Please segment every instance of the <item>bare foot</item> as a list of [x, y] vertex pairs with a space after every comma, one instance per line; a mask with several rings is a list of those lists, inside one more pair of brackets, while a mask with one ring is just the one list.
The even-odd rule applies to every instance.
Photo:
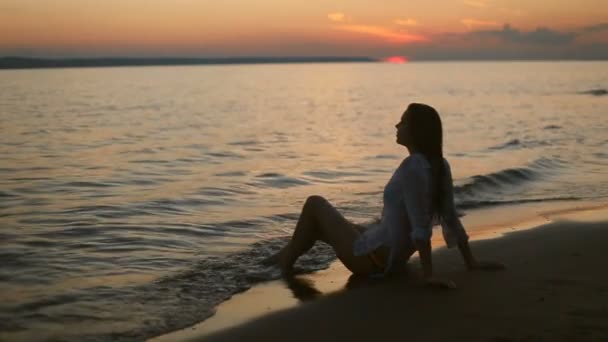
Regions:
[[282, 250], [278, 252], [263, 260], [262, 260], [261, 264], [265, 266], [277, 266], [281, 271], [282, 275], [287, 277], [294, 276], [295, 272], [292, 264], [288, 265], [284, 259], [284, 251]]

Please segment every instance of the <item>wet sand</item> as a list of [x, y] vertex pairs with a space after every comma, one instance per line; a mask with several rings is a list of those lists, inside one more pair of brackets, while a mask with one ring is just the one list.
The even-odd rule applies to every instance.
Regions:
[[398, 339], [417, 341], [566, 341], [601, 341], [608, 340], [608, 226], [608, 210], [604, 208], [587, 211], [578, 210], [549, 212], [543, 216], [551, 222], [530, 230], [510, 232], [500, 238], [471, 242], [473, 250], [480, 260], [495, 260], [505, 262], [508, 270], [495, 272], [465, 272], [458, 250], [436, 249], [433, 254], [436, 275], [456, 282], [458, 288], [454, 290], [431, 289], [421, 285], [418, 275], [418, 262], [412, 260], [410, 276], [383, 281], [349, 278], [349, 273], [337, 263], [329, 269], [310, 276], [298, 277], [282, 286], [277, 281], [257, 286], [221, 305], [217, 315], [197, 326], [162, 336], [157, 340], [189, 340], [212, 341], [263, 340], [316, 341]]

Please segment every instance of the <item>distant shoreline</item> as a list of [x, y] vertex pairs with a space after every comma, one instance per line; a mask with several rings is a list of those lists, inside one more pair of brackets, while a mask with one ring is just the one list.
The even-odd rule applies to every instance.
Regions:
[[97, 58], [78, 58], [56, 59], [20, 57], [0, 57], [0, 69], [25, 69], [58, 68], [101, 67], [151, 66], [170, 66], [193, 65], [214, 65], [247, 64], [306, 63], [331, 63], [362, 62], [367, 63], [376, 62], [379, 60], [368, 57], [243, 57], [221, 58], [135, 58], [119, 57]]
[[[217, 65], [260, 64], [320, 63], [371, 63], [384, 62], [382, 58], [362, 57], [335, 57], [329, 56], [307, 57], [238, 57], [204, 58], [158, 57], [141, 58], [121, 57], [68, 58], [44, 58], [13, 56], [0, 57], [0, 70], [13, 69], [32, 69], [65, 68], [110, 67], [178, 66]], [[566, 58], [562, 59], [496, 59], [476, 58], [470, 59], [456, 58], [452, 59], [446, 58], [426, 58], [414, 60], [416, 62], [470, 62], [474, 63], [479, 62], [583, 62], [608, 61], [608, 59], [598, 58], [587, 59], [583, 58], [577, 59]]]

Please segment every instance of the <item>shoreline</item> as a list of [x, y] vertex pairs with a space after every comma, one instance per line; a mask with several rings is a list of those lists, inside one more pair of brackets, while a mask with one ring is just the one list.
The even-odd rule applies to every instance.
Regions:
[[111, 67], [133, 67], [156, 66], [185, 66], [218, 65], [261, 64], [317, 63], [375, 63], [380, 61], [369, 57], [335, 57], [329, 56], [307, 57], [227, 57], [221, 58], [155, 57], [144, 58], [140, 57], [104, 57], [82, 58], [44, 58], [13, 56], [0, 57], [0, 70], [20, 70], [43, 69], [72, 68]]
[[[315, 273], [297, 276], [292, 281], [276, 280], [258, 284], [220, 304], [213, 316], [193, 326], [172, 332], [150, 339], [150, 341], [198, 340], [220, 336], [228, 336], [246, 331], [251, 326], [270, 319], [284, 321], [280, 317], [285, 313], [296, 315], [300, 311], [306, 311], [307, 306], [320, 306], [336, 297], [351, 297], [351, 292], [366, 291], [374, 292], [373, 288], [391, 286], [392, 281], [377, 284], [372, 281], [352, 280], [350, 274], [339, 261], [335, 261], [329, 268]], [[477, 246], [507, 243], [521, 234], [548, 236], [570, 234], [582, 227], [586, 229], [590, 226], [604, 225], [608, 220], [608, 203], [586, 202], [566, 202], [519, 205], [485, 209], [467, 215], [462, 218], [471, 238], [471, 242], [474, 252], [483, 260], [484, 252], [477, 253]], [[439, 234], [435, 232], [433, 239], [433, 255], [437, 263], [436, 272], [438, 276], [455, 273], [458, 279], [457, 284], [461, 282], [462, 274], [471, 274], [464, 271], [457, 251], [444, 248]], [[409, 263], [410, 268], [418, 268], [416, 256]], [[501, 261], [499, 252], [494, 251], [497, 260]], [[504, 273], [509, 274], [511, 262], [507, 262], [508, 269]], [[444, 255], [451, 255], [449, 262]], [[564, 230], [565, 225], [573, 231]], [[604, 236], [608, 237], [608, 227]], [[376, 293], [375, 296], [384, 294]]]

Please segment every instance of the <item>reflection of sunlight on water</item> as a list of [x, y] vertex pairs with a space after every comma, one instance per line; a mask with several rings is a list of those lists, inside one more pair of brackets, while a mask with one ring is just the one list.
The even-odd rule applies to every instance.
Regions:
[[59, 279], [57, 282], [47, 285], [30, 285], [26, 287], [22, 287], [0, 292], [0, 300], [6, 305], [15, 305], [39, 296], [42, 293], [67, 293], [93, 287], [123, 287], [148, 283], [158, 279], [158, 275], [137, 273], [129, 273], [131, 274], [112, 275], [108, 275]]
[[[2, 219], [3, 263], [3, 297], [16, 303], [36, 297], [50, 298], [67, 288], [122, 287], [132, 282], [145, 282], [189, 266], [194, 260], [246, 250], [253, 242], [290, 233], [306, 197], [314, 193], [325, 196], [355, 222], [367, 222], [379, 216], [384, 185], [407, 151], [395, 143], [395, 124], [408, 102], [430, 102], [443, 115], [445, 150], [463, 200], [477, 211], [480, 203], [502, 203], [551, 198], [606, 198], [606, 175], [604, 97], [582, 93], [607, 77], [605, 63], [410, 63], [397, 67], [384, 63], [133, 68], [3, 71], [3, 78], [12, 81], [0, 94], [3, 107], [0, 145], [3, 161], [0, 171], [0, 212]], [[47, 283], [45, 287], [24, 284]]]
[[158, 279], [158, 275], [150, 274], [141, 274], [124, 274], [108, 275], [80, 278], [74, 278], [64, 279], [55, 285], [57, 289], [68, 289], [75, 290], [89, 287], [104, 286], [119, 287], [142, 284], [148, 283]]

